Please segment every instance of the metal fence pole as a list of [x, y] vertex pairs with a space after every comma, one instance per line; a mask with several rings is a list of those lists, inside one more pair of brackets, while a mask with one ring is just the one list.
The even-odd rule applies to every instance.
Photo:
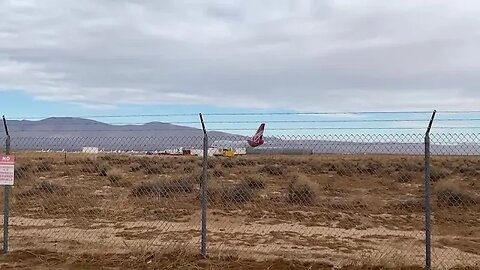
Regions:
[[208, 138], [202, 114], [200, 114], [200, 118], [204, 135], [203, 136], [203, 166], [201, 186], [201, 245], [201, 256], [207, 257], [207, 207], [208, 201], [207, 194], [208, 186], [207, 188], [208, 180]]
[[[3, 236], [3, 253], [7, 253], [8, 252], [9, 242], [9, 230], [8, 232], [9, 226], [10, 204], [10, 197], [11, 187], [5, 184], [4, 189], [4, 207]], [[5, 153], [6, 155], [10, 155], [10, 135], [9, 135], [7, 123], [5, 118], [3, 115], [3, 122], [6, 134], [6, 138]]]
[[436, 111], [434, 111], [431, 117], [425, 136], [425, 176], [424, 183], [425, 187], [424, 191], [425, 207], [425, 246], [426, 250], [425, 259], [425, 267], [427, 270], [431, 269], [431, 248], [432, 242], [431, 236], [432, 232], [431, 215], [432, 210], [431, 207], [431, 183], [430, 172], [431, 168], [430, 159], [430, 131], [435, 117]]

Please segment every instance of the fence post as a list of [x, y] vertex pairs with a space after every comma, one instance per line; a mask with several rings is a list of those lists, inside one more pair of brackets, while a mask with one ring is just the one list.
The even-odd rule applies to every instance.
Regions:
[[[5, 184], [4, 189], [4, 207], [3, 236], [3, 253], [7, 253], [8, 252], [9, 242], [9, 230], [8, 232], [9, 226], [10, 204], [10, 198], [11, 186]], [[7, 124], [5, 117], [4, 115], [3, 118], [3, 122], [6, 134], [5, 154], [10, 156], [10, 137]]]
[[425, 171], [424, 169], [425, 175], [424, 183], [425, 187], [424, 189], [425, 219], [425, 246], [426, 250], [425, 259], [425, 269], [430, 270], [431, 268], [431, 250], [432, 241], [431, 237], [432, 233], [431, 214], [432, 210], [431, 205], [431, 181], [430, 172], [431, 168], [430, 161], [430, 131], [436, 114], [436, 110], [434, 110], [429, 123], [427, 130], [425, 134]]
[[208, 205], [207, 207], [208, 201], [207, 194], [208, 186], [207, 188], [208, 180], [208, 138], [203, 118], [202, 113], [199, 114], [202, 126], [203, 132], [203, 165], [201, 187], [200, 185], [201, 193], [201, 254], [205, 259], [207, 256], [207, 215]]

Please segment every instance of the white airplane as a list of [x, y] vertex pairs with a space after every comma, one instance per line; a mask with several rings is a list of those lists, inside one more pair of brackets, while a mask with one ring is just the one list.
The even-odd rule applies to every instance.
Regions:
[[256, 133], [250, 138], [246, 140], [237, 141], [225, 140], [218, 140], [214, 142], [210, 145], [210, 147], [215, 148], [248, 148], [250, 147], [254, 148], [264, 144], [264, 140], [263, 135], [265, 128], [265, 123], [262, 123], [259, 127]]

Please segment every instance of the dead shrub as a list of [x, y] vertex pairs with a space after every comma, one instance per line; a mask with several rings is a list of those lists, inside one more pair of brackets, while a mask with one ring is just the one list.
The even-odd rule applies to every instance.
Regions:
[[69, 194], [69, 190], [66, 187], [59, 184], [48, 181], [43, 181], [41, 182], [36, 184], [29, 190], [23, 193], [22, 192], [22, 196], [31, 196], [45, 194], [53, 194], [62, 196], [67, 195]]
[[253, 197], [253, 191], [249, 187], [241, 185], [238, 185], [227, 189], [223, 191], [221, 195], [221, 199], [223, 203], [233, 204], [237, 203], [242, 204], [251, 201]]
[[[208, 185], [207, 194], [207, 200], [211, 202], [216, 202], [219, 198], [219, 197], [222, 193], [222, 188], [215, 184], [210, 184]], [[201, 194], [200, 192], [197, 196], [197, 200], [201, 201]]]
[[[194, 179], [198, 185], [199, 184], [202, 183], [203, 179], [203, 171], [200, 171], [192, 174], [192, 179]], [[210, 174], [209, 172], [207, 176], [210, 176]]]
[[335, 171], [335, 165], [331, 162], [327, 162], [319, 160], [320, 161], [311, 160], [313, 161], [311, 161], [305, 165], [305, 172], [310, 173], [317, 174], [315, 173], [330, 171]]
[[430, 173], [430, 178], [432, 182], [437, 182], [449, 176], [450, 175], [450, 171], [447, 169], [440, 167], [433, 166]]
[[[96, 171], [96, 167], [95, 164], [83, 163], [78, 163], [78, 167], [76, 166], [74, 167], [79, 169], [80, 172], [87, 173], [94, 173]], [[72, 164], [74, 164], [73, 162]]]
[[[208, 168], [211, 169], [215, 168], [217, 164], [218, 163], [216, 158], [211, 158], [207, 160], [208, 164]], [[200, 164], [200, 166], [203, 166], [203, 161], [201, 161]]]
[[113, 155], [104, 155], [97, 158], [105, 161], [112, 161], [116, 159], [117, 158]]
[[132, 163], [131, 163], [129, 167], [129, 171], [132, 172], [137, 172], [141, 170], [142, 166], [140, 163], [136, 162]]
[[397, 181], [401, 183], [409, 183], [413, 182], [416, 176], [415, 173], [414, 173], [410, 171], [402, 171], [397, 174]]
[[263, 180], [258, 178], [254, 178], [250, 176], [247, 176], [241, 183], [242, 186], [248, 187], [254, 189], [261, 189], [265, 188], [265, 184]]
[[480, 175], [480, 174], [475, 167], [465, 164], [463, 164], [455, 168], [455, 171], [462, 174], [466, 176], [476, 177]]
[[196, 162], [198, 159], [194, 157], [185, 157], [183, 160], [183, 164], [187, 164], [185, 165], [189, 164], [195, 166]]
[[392, 166], [384, 165], [386, 166], [383, 166], [377, 170], [376, 175], [381, 176], [389, 176], [395, 173], [396, 172], [396, 168]]
[[272, 165], [268, 164], [270, 165], [264, 165], [264, 166], [260, 168], [259, 172], [261, 173], [265, 173], [276, 176], [280, 176], [284, 174], [284, 172], [283, 167], [282, 167], [279, 165]]
[[240, 166], [253, 166], [257, 165], [256, 161], [252, 159], [244, 158], [240, 158], [239, 160], [238, 158], [237, 165]]
[[32, 166], [30, 163], [25, 163], [23, 164], [15, 165], [14, 170], [15, 179], [18, 180], [26, 179], [30, 177], [31, 176], [31, 172]]
[[422, 162], [421, 161], [407, 160], [403, 160], [403, 161], [398, 163], [397, 166], [397, 171], [402, 171], [417, 172], [421, 172], [424, 170], [424, 166]]
[[341, 176], [353, 176], [353, 173], [357, 170], [353, 162], [342, 161], [344, 162], [341, 162], [334, 164], [334, 169], [340, 177]]
[[186, 173], [193, 173], [195, 171], [196, 167], [192, 165], [188, 165], [188, 166], [183, 167], [183, 171]]
[[156, 163], [159, 165], [164, 169], [170, 169], [175, 167], [177, 163], [178, 164], [181, 164], [182, 162], [182, 161], [176, 158], [171, 159], [169, 158], [164, 158], [166, 159], [161, 159], [160, 162]]
[[352, 206], [347, 200], [343, 199], [335, 199], [327, 203], [328, 207], [337, 210], [349, 210], [353, 207]]
[[107, 176], [111, 186], [120, 187], [124, 187], [129, 186], [132, 184], [129, 182], [124, 180], [123, 177], [123, 173], [118, 169], [113, 169], [107, 172], [108, 176]]
[[[372, 160], [368, 160], [364, 165], [363, 167], [364, 171], [362, 172], [367, 173], [373, 175], [378, 173], [381, 168], [382, 168], [382, 164], [380, 162]], [[353, 171], [352, 172], [353, 174]]]
[[109, 164], [105, 162], [102, 162], [97, 165], [97, 171], [100, 176], [107, 176], [107, 173], [110, 168]]
[[104, 162], [95, 163], [91, 163], [87, 162], [89, 163], [84, 163], [80, 169], [80, 171], [87, 173], [98, 173], [99, 176], [107, 176], [107, 172], [110, 168], [110, 166], [108, 163]]
[[52, 170], [53, 168], [52, 161], [47, 160], [43, 160], [39, 162], [36, 167], [36, 170], [40, 172], [47, 172]]
[[302, 171], [307, 174], [316, 174], [324, 171], [325, 169], [321, 164], [317, 163], [313, 164], [306, 164], [301, 168], [303, 169]]
[[289, 202], [299, 204], [305, 204], [309, 205], [314, 203], [316, 199], [319, 188], [318, 184], [313, 182], [304, 176], [299, 176], [289, 184], [288, 191], [288, 198]]
[[393, 211], [404, 212], [413, 213], [423, 211], [424, 207], [424, 203], [423, 199], [415, 198], [411, 198], [413, 199], [407, 199], [395, 201], [387, 203], [386, 208], [389, 210]]
[[230, 159], [226, 159], [222, 161], [222, 166], [226, 168], [232, 168], [236, 165], [234, 161], [235, 160]]
[[164, 172], [164, 167], [161, 165], [156, 163], [150, 162], [149, 163], [145, 163], [143, 166], [144, 168], [144, 172], [147, 174], [163, 174]]
[[145, 196], [149, 196], [170, 197], [175, 194], [181, 194], [192, 193], [194, 189], [193, 181], [192, 181], [186, 177], [182, 178], [170, 180], [164, 179], [159, 179], [151, 181], [144, 182], [132, 188], [131, 195], [138, 197]]
[[477, 204], [479, 200], [472, 194], [458, 183], [453, 181], [445, 180], [436, 184], [435, 190], [437, 202], [437, 206], [442, 207], [466, 207]]
[[74, 156], [69, 156], [67, 160], [67, 165], [83, 165], [87, 164], [94, 165], [95, 163], [95, 161], [89, 158], [78, 158], [73, 155]]
[[216, 168], [212, 171], [212, 175], [215, 177], [223, 177], [225, 176], [225, 172], [222, 169]]

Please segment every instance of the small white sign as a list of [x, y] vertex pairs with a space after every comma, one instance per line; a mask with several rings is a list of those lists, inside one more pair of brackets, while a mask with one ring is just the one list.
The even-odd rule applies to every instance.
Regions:
[[9, 185], [13, 186], [14, 184], [14, 171], [15, 157], [13, 156], [0, 156], [0, 185]]

